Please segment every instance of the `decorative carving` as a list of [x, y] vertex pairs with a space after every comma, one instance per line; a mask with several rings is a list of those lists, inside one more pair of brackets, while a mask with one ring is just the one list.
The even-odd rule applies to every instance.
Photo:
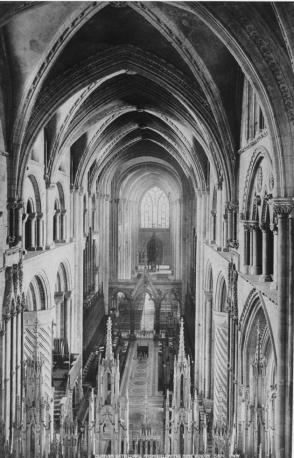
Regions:
[[236, 212], [238, 211], [239, 203], [237, 202], [227, 202], [227, 210], [230, 212]]
[[231, 18], [234, 22], [231, 21], [231, 27], [240, 33], [240, 26], [242, 26], [244, 31], [255, 45], [258, 49], [269, 68], [270, 69], [279, 89], [284, 105], [285, 110], [290, 121], [294, 121], [294, 108], [292, 95], [289, 88], [291, 87], [290, 82], [285, 78], [277, 52], [273, 48], [269, 36], [267, 38], [256, 29], [251, 17], [249, 17], [245, 5], [237, 5], [231, 4], [229, 9], [231, 14]]
[[264, 232], [268, 232], [269, 230], [269, 225], [267, 224], [268, 223], [262, 222], [259, 226], [262, 231]]
[[272, 202], [274, 210], [274, 211], [278, 216], [283, 217], [289, 216], [289, 215], [293, 209], [294, 205], [294, 202], [292, 198], [275, 198]]
[[266, 194], [263, 199], [262, 205], [261, 218], [261, 222], [264, 223], [267, 221], [267, 217], [269, 209], [269, 201], [272, 197], [272, 195], [270, 194], [268, 195]]
[[237, 153], [241, 154], [246, 151], [248, 150], [257, 144], [264, 138], [268, 136], [268, 132], [267, 129], [264, 129], [262, 132], [245, 146], [237, 151], [239, 152]]
[[258, 319], [257, 326], [257, 330], [256, 347], [255, 352], [254, 359], [252, 363], [255, 373], [256, 376], [260, 375], [264, 372], [266, 364], [266, 360], [263, 354], [262, 349], [262, 340], [265, 329], [262, 331], [259, 320]]
[[256, 174], [256, 180], [257, 188], [258, 192], [261, 192], [263, 183], [263, 172], [262, 167], [259, 167]]
[[15, 298], [16, 298], [18, 294], [19, 284], [19, 277], [18, 268], [19, 270], [18, 264], [13, 264], [13, 286], [14, 294]]
[[9, 314], [11, 305], [13, 290], [13, 274], [12, 267], [7, 267], [5, 271], [5, 290], [4, 299], [3, 314], [4, 316], [8, 314]]
[[269, 189], [272, 191], [274, 187], [275, 183], [273, 174], [271, 171], [269, 178]]
[[248, 192], [249, 194], [250, 185], [252, 181], [252, 175], [257, 162], [258, 161], [263, 158], [267, 155], [267, 151], [263, 148], [262, 149], [258, 148], [253, 152], [253, 153], [251, 157], [246, 176], [245, 181], [243, 194], [242, 209], [242, 213], [244, 214], [244, 218], [249, 218], [249, 208], [247, 208], [247, 202], [249, 201], [249, 197]]
[[220, 177], [217, 183], [217, 188], [218, 190], [222, 190], [223, 186], [223, 176], [220, 176]]
[[247, 298], [242, 311], [239, 322], [239, 326], [241, 326], [244, 324], [245, 320], [246, 317], [253, 298], [256, 293], [256, 288], [252, 288]]
[[250, 229], [250, 225], [248, 221], [243, 221], [243, 225], [244, 231], [249, 231]]
[[111, 1], [110, 4], [113, 7], [118, 8], [122, 8], [127, 6], [127, 2], [125, 1]]
[[238, 274], [235, 263], [232, 261], [229, 262], [228, 271], [228, 288], [227, 303], [229, 311], [231, 314], [234, 321], [238, 322], [238, 287], [237, 282], [238, 284]]

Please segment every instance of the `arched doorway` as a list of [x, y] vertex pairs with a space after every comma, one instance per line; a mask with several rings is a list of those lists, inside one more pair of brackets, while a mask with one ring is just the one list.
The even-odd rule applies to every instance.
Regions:
[[268, 457], [272, 458], [275, 457], [275, 443], [274, 439], [275, 423], [275, 401], [277, 392], [276, 369], [276, 357], [271, 328], [265, 312], [258, 295], [254, 295], [248, 307], [246, 316], [241, 323], [241, 360], [240, 364], [242, 387], [242, 408], [240, 412], [240, 425], [241, 440], [240, 447], [245, 456], [252, 458], [256, 456], [263, 458]]

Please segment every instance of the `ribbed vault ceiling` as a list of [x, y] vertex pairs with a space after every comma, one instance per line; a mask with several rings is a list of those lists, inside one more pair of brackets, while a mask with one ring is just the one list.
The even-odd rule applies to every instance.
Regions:
[[[45, 129], [47, 148], [45, 174], [49, 182], [54, 180], [54, 175], [66, 154], [71, 156], [73, 185], [94, 189], [107, 172], [120, 183], [119, 174], [129, 174], [133, 169], [160, 168], [164, 165], [185, 183], [182, 189], [204, 189], [207, 185], [208, 170], [212, 170], [217, 181], [224, 181], [229, 195], [234, 184], [235, 152], [239, 146], [241, 98], [243, 73], [235, 58], [214, 28], [213, 7], [204, 3], [194, 7], [193, 2], [55, 2], [17, 3], [2, 2], [0, 9], [2, 13], [2, 46], [5, 50], [6, 61], [2, 58], [1, 66], [3, 70], [2, 83], [7, 81], [7, 94], [1, 94], [0, 109], [8, 114], [2, 124], [4, 138], [15, 159], [15, 175], [10, 178], [18, 190], [21, 185], [27, 160], [40, 129]], [[274, 30], [276, 26], [275, 13], [268, 11]], [[262, 22], [259, 7], [254, 12]], [[228, 17], [235, 10], [227, 6]], [[214, 8], [217, 13], [220, 7], [217, 3]]]

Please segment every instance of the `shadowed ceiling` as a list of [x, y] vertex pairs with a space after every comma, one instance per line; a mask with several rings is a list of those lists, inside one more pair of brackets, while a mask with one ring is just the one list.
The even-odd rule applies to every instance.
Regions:
[[[239, 147], [243, 71], [227, 45], [214, 28], [214, 21], [222, 21], [223, 29], [229, 24], [236, 11], [235, 4], [177, 2], [0, 2], [2, 91], [0, 99], [1, 114], [6, 114], [1, 125], [6, 149], [14, 155], [17, 172], [15, 180], [20, 182], [31, 149], [40, 130], [44, 129], [47, 147], [45, 175], [51, 181], [65, 154], [71, 154], [72, 185], [80, 186], [87, 177], [96, 180], [111, 168], [115, 176], [122, 170], [147, 164], [165, 163], [196, 189], [203, 189], [207, 184], [208, 171], [212, 170], [217, 180], [227, 180], [228, 190], [237, 159], [236, 152]], [[268, 27], [267, 22], [285, 53], [287, 48], [277, 17], [277, 12], [271, 5], [255, 3], [248, 5], [259, 22]]]

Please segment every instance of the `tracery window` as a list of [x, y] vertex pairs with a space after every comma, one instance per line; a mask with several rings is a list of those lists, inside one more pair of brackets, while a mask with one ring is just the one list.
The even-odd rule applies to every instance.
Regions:
[[169, 200], [165, 193], [158, 187], [155, 186], [147, 191], [143, 198], [141, 202], [141, 228], [169, 228]]

